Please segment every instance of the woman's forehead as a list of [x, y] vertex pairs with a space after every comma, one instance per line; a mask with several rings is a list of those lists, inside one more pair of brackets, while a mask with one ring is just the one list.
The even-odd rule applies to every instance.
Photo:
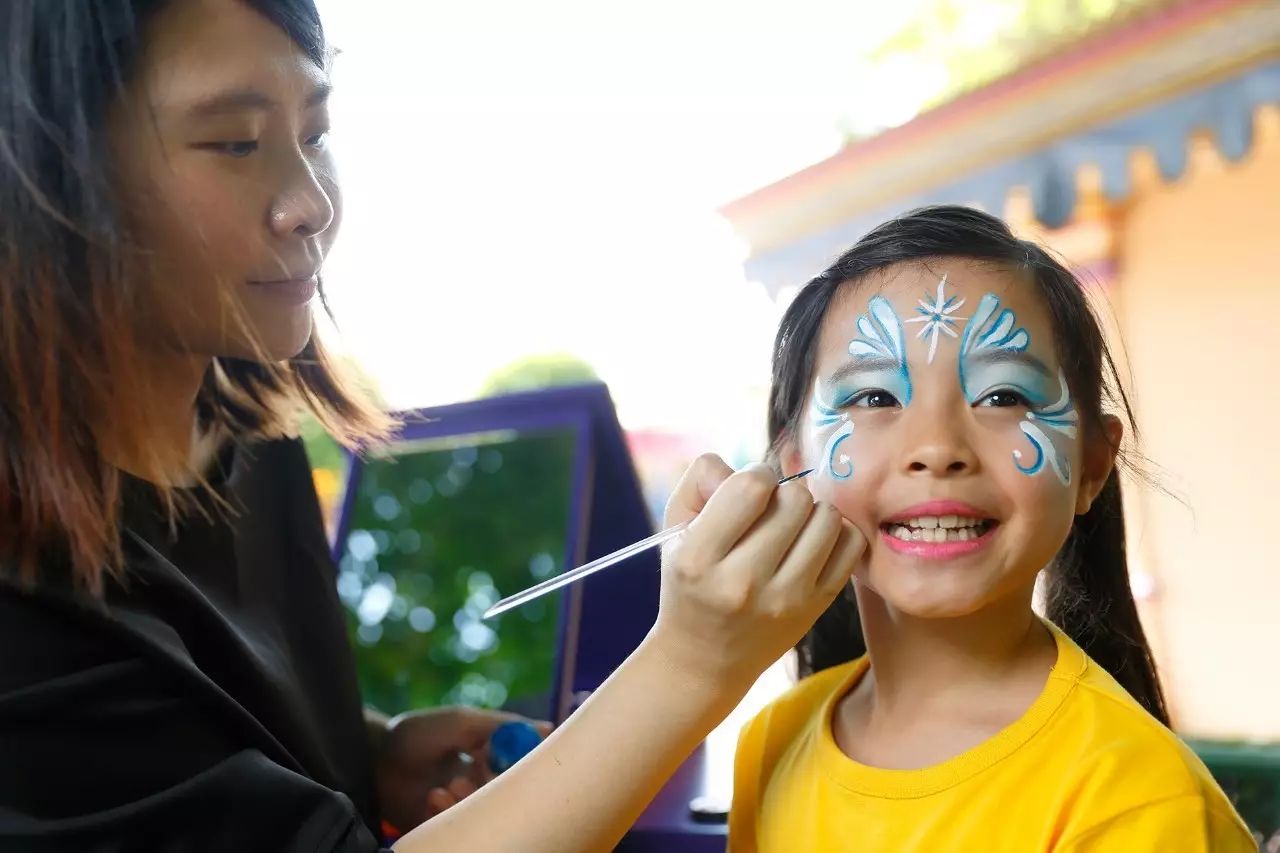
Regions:
[[253, 89], [266, 90], [270, 95], [291, 94], [294, 89], [307, 89], [328, 79], [325, 70], [317, 67], [285, 31], [248, 5], [238, 0], [195, 0], [191, 2], [171, 4], [158, 12], [148, 28], [140, 81], [156, 108], [185, 109], [222, 90], [243, 91]]

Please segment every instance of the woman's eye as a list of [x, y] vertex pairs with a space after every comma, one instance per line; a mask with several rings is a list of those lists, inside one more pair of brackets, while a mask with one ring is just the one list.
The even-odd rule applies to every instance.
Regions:
[[849, 404], [857, 407], [876, 408], [885, 408], [899, 406], [898, 400], [890, 393], [880, 390], [866, 391], [852, 399]]
[[308, 137], [305, 141], [308, 146], [319, 149], [326, 147], [329, 135], [329, 131], [326, 130]]
[[237, 158], [244, 158], [258, 150], [259, 144], [254, 140], [237, 140], [233, 141], [204, 143], [199, 147]]
[[1029, 406], [1028, 402], [1024, 396], [1014, 391], [1008, 390], [999, 390], [988, 394], [979, 402], [979, 406], [994, 407], [1006, 407]]

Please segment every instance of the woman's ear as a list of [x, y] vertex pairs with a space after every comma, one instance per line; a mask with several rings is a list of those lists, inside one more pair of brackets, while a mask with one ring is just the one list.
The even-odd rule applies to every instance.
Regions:
[[1078, 516], [1088, 512], [1114, 468], [1117, 455], [1124, 433], [1123, 423], [1116, 415], [1104, 414], [1102, 418], [1102, 435], [1089, 437], [1084, 448], [1081, 480], [1077, 496], [1075, 511]]

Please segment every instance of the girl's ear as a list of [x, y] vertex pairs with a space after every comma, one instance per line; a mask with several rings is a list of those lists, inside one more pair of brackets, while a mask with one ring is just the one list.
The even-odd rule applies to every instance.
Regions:
[[1103, 436], [1088, 439], [1084, 448], [1081, 480], [1077, 496], [1075, 511], [1078, 516], [1088, 512], [1114, 469], [1117, 454], [1124, 432], [1123, 422], [1115, 415], [1104, 414], [1102, 420]]

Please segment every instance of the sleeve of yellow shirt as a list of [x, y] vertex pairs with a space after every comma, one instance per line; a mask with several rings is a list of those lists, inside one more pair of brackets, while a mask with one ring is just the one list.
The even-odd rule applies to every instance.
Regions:
[[1204, 797], [1196, 793], [1159, 801], [1131, 809], [1094, 826], [1065, 840], [1054, 849], [1059, 853], [1139, 853], [1176, 850], [1180, 853], [1256, 853], [1258, 845], [1234, 816], [1221, 814], [1209, 808]]
[[759, 782], [762, 774], [764, 738], [763, 713], [747, 723], [741, 731], [735, 756], [732, 803], [729, 817], [727, 853], [754, 853], [757, 846], [755, 821], [759, 799]]

